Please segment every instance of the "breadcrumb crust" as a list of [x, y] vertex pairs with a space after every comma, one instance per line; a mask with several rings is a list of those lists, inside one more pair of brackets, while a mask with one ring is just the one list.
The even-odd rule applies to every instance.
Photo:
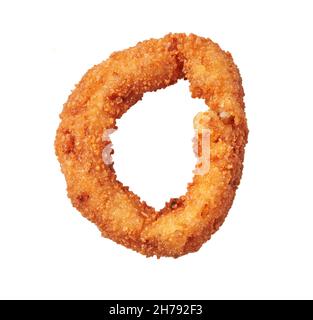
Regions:
[[[114, 53], [105, 61], [95, 66], [88, 71], [70, 95], [60, 116], [61, 122], [56, 134], [55, 149], [66, 179], [68, 195], [74, 205], [84, 216], [97, 225], [103, 236], [147, 256], [164, 256], [177, 257], [198, 250], [222, 224], [233, 201], [242, 173], [244, 153], [248, 132], [243, 99], [244, 95], [239, 72], [230, 55], [209, 39], [194, 35], [170, 34], [163, 38], [144, 41], [131, 48]], [[101, 156], [105, 143], [102, 139], [103, 130], [116, 128], [116, 120], [120, 117], [148, 91], [155, 91], [173, 84], [183, 77], [190, 82], [191, 97], [204, 99], [208, 110], [197, 115], [194, 120], [195, 129], [210, 129], [210, 170], [204, 175], [196, 174], [188, 187], [187, 193], [178, 199], [171, 199], [163, 209], [157, 212], [119, 182], [116, 177], [113, 167], [104, 163]]]

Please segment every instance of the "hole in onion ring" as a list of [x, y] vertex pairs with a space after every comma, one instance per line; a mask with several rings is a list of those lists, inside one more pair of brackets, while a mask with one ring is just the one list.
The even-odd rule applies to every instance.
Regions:
[[117, 177], [120, 181], [149, 205], [159, 211], [170, 198], [177, 198], [186, 193], [188, 183], [192, 181], [193, 173], [197, 163], [197, 159], [193, 151], [193, 139], [195, 135], [193, 124], [193, 119], [196, 114], [202, 111], [207, 111], [207, 107], [203, 100], [191, 98], [187, 81], [181, 80], [176, 84], [165, 89], [145, 94], [143, 99], [130, 108], [117, 122], [118, 129], [109, 135], [115, 152], [112, 156]]

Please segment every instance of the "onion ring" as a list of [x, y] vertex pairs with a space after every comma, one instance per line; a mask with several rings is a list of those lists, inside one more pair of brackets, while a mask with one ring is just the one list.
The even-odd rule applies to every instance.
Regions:
[[[194, 35], [170, 34], [160, 39], [152, 39], [138, 43], [135, 47], [114, 53], [105, 61], [90, 69], [75, 88], [64, 106], [55, 142], [56, 153], [67, 182], [68, 195], [73, 205], [87, 218], [97, 225], [103, 236], [147, 256], [164, 256], [177, 257], [198, 250], [222, 224], [231, 206], [242, 175], [244, 153], [248, 132], [243, 99], [244, 95], [239, 72], [233, 61], [230, 53], [222, 51], [219, 46], [209, 39]], [[209, 109], [205, 112], [198, 113], [194, 120], [194, 126], [198, 133], [197, 145], [202, 150], [204, 145], [210, 145], [210, 157], [199, 161], [198, 168], [209, 163], [209, 170], [196, 171], [192, 182], [188, 186], [187, 193], [179, 198], [170, 200], [158, 213], [117, 180], [112, 163], [104, 163], [102, 153], [108, 142], [102, 138], [103, 133], [116, 128], [116, 121], [148, 91], [155, 91], [173, 84], [182, 78], [189, 80], [192, 98], [203, 98]], [[210, 135], [201, 135], [205, 130], [209, 130]]]

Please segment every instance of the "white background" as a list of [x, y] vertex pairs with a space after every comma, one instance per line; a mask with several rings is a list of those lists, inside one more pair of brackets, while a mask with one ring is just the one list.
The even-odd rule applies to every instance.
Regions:
[[[1, 141], [0, 176], [0, 298], [18, 298], [175, 299], [262, 298], [313, 298], [313, 216], [312, 193], [313, 169], [312, 121], [313, 117], [312, 80], [313, 65], [312, 8], [311, 1], [99, 1], [0, 1], [0, 137]], [[176, 259], [147, 258], [101, 237], [96, 227], [81, 216], [71, 205], [66, 195], [66, 185], [54, 153], [54, 139], [62, 106], [70, 92], [88, 68], [107, 58], [111, 52], [129, 47], [144, 39], [163, 36], [170, 32], [190, 32], [213, 39], [232, 54], [241, 71], [246, 95], [245, 100], [250, 133], [246, 154], [244, 174], [234, 204], [224, 225], [198, 252]], [[194, 159], [191, 145], [193, 116], [205, 108], [203, 103], [190, 98], [187, 83], [181, 82], [171, 88], [148, 95], [120, 120], [119, 129], [114, 135], [116, 169], [119, 178], [150, 204], [160, 208], [168, 198], [182, 194], [191, 178]]]

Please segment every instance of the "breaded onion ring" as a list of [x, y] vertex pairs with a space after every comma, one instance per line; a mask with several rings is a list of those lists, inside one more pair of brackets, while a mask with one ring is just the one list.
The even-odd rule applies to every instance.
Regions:
[[[240, 74], [232, 59], [231, 54], [223, 51], [211, 40], [194, 35], [170, 34], [160, 39], [153, 39], [138, 43], [135, 47], [114, 53], [105, 61], [91, 68], [82, 79], [70, 96], [60, 116], [61, 122], [57, 132], [55, 144], [56, 152], [66, 179], [68, 194], [74, 206], [87, 218], [97, 225], [103, 236], [148, 256], [166, 256], [177, 257], [198, 250], [222, 224], [233, 201], [242, 173], [244, 153], [248, 132], [244, 109], [243, 92]], [[103, 133], [107, 130], [116, 128], [116, 121], [148, 91], [155, 91], [175, 83], [181, 78], [189, 80], [192, 98], [203, 98], [209, 110], [198, 114], [193, 122], [203, 144], [210, 144], [210, 158], [203, 161], [210, 161], [209, 170], [195, 174], [186, 194], [178, 199], [171, 199], [164, 209], [157, 212], [117, 180], [112, 164], [106, 164], [102, 158], [102, 152], [108, 142], [102, 139]], [[200, 135], [203, 130], [210, 130], [210, 135]]]

